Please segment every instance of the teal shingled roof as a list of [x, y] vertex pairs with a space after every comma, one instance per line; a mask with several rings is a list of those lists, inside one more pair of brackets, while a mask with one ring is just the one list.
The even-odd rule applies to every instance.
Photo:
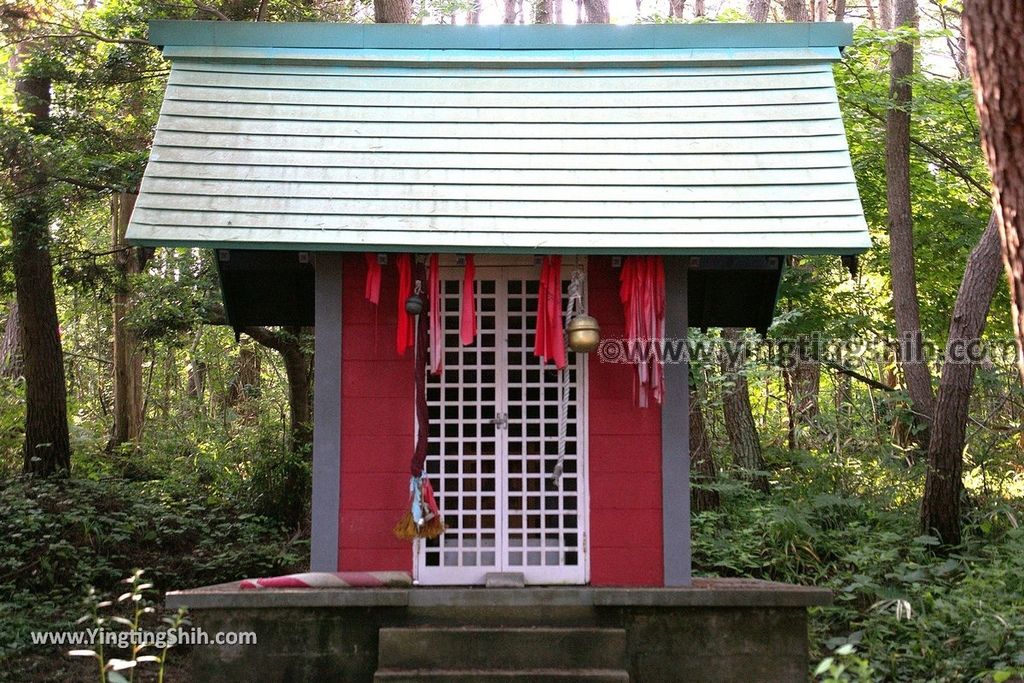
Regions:
[[655, 253], [856, 253], [870, 246], [830, 70], [851, 35], [844, 24], [470, 27], [192, 22], [154, 22], [149, 37], [173, 63], [151, 155], [128, 236], [137, 243], [224, 247], [389, 251]]

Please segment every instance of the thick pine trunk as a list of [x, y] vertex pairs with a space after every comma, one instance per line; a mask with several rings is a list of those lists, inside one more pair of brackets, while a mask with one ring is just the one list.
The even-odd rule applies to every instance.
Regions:
[[411, 4], [410, 0], [374, 0], [374, 17], [376, 23], [409, 23], [411, 16]]
[[608, 24], [610, 18], [608, 4], [608, 0], [582, 0], [585, 11], [585, 22], [589, 24]]
[[759, 23], [764, 23], [767, 21], [770, 9], [770, 0], [748, 0], [746, 11], [753, 21]]
[[807, 0], [783, 0], [783, 12], [786, 20], [796, 22], [805, 22], [809, 21]]
[[978, 359], [965, 354], [971, 349], [970, 344], [980, 339], [1001, 270], [1000, 245], [997, 217], [994, 213], [979, 242], [970, 254], [954, 307], [946, 350], [946, 360], [942, 368], [935, 410], [935, 418], [928, 447], [928, 467], [921, 510], [921, 526], [924, 533], [936, 533], [945, 544], [956, 545], [961, 541], [961, 505], [963, 453], [971, 390]]
[[534, 20], [536, 24], [548, 24], [553, 23], [553, 0], [535, 0], [534, 9]]
[[759, 436], [752, 412], [749, 396], [749, 387], [746, 378], [741, 371], [741, 362], [734, 359], [735, 351], [742, 342], [742, 332], [735, 328], [725, 328], [722, 333], [723, 340], [733, 349], [734, 353], [730, 354], [727, 348], [723, 354], [721, 361], [726, 384], [723, 390], [723, 412], [726, 429], [735, 464], [745, 472], [754, 488], [766, 493], [769, 489], [767, 478], [762, 473], [765, 468]]
[[718, 473], [706, 427], [699, 393], [692, 384], [689, 389], [689, 444], [691, 460], [691, 482], [699, 486], [692, 489], [692, 507], [695, 512], [700, 512], [717, 509], [720, 505], [720, 497], [717, 491], [700, 488], [699, 485], [715, 483]]
[[[49, 214], [46, 199], [47, 177], [36, 167], [32, 150], [16, 148], [7, 148], [7, 160], [17, 192], [10, 207], [14, 269], [21, 339], [27, 342], [23, 346], [24, 375], [26, 383], [26, 414], [23, 470], [34, 475], [48, 475], [70, 469], [70, 448], [67, 418], [65, 372], [59, 329], [50, 252]], [[49, 120], [50, 80], [38, 77], [21, 77], [16, 80], [16, 99], [20, 109], [27, 115], [30, 128], [35, 132], [41, 131]]]
[[111, 449], [126, 443], [137, 443], [141, 437], [144, 417], [143, 412], [143, 378], [141, 345], [137, 336], [126, 322], [132, 308], [131, 289], [131, 277], [143, 271], [146, 251], [127, 246], [124, 237], [137, 195], [128, 193], [117, 193], [111, 199], [111, 216], [112, 246], [116, 251], [114, 261], [120, 277], [112, 299], [113, 375], [113, 430], [110, 443]]
[[0, 339], [0, 377], [14, 379], [23, 376], [22, 348], [17, 300], [16, 298], [11, 301], [4, 327], [3, 335]]
[[966, 0], [963, 15], [969, 67], [974, 83], [984, 151], [995, 189], [994, 200], [998, 215], [1004, 265], [1009, 277], [1013, 316], [1018, 346], [1018, 365], [1024, 378], [1024, 251], [1024, 3], [1020, 0]]
[[[920, 443], [927, 445], [934, 407], [931, 372], [924, 351], [916, 282], [910, 176], [910, 111], [912, 91], [910, 81], [913, 72], [914, 46], [909, 42], [901, 42], [894, 47], [891, 54], [890, 98], [893, 102], [886, 115], [886, 157], [887, 201], [889, 217], [890, 265], [894, 315], [899, 338], [898, 357], [912, 404]], [[917, 26], [915, 0], [896, 0], [896, 20], [899, 26]]]

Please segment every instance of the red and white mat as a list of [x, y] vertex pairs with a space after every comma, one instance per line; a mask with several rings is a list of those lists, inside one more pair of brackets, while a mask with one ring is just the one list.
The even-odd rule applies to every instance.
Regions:
[[336, 573], [320, 572], [298, 573], [283, 576], [241, 580], [239, 587], [241, 590], [287, 588], [334, 588], [407, 587], [413, 585], [410, 573], [397, 571], [385, 571], [383, 572], [340, 572]]

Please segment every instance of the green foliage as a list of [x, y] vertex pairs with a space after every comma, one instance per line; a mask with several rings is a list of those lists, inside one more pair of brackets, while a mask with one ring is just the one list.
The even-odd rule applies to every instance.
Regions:
[[886, 494], [878, 494], [870, 480], [846, 496], [827, 491], [828, 467], [811, 467], [804, 483], [789, 481], [765, 500], [742, 488], [726, 498], [723, 509], [694, 517], [694, 561], [697, 572], [714, 575], [742, 576], [827, 587], [835, 593], [834, 605], [812, 610], [812, 656], [821, 662], [815, 674], [826, 681], [983, 681], [996, 672], [1020, 670], [1024, 665], [1024, 531], [1015, 525], [1020, 509], [998, 501], [974, 510], [963, 545], [947, 557], [933, 553], [937, 539], [918, 535], [916, 504], [896, 503]]
[[78, 616], [68, 608], [91, 585], [102, 591], [112, 591], [122, 577], [140, 563], [151, 568], [148, 573], [159, 590], [224, 582], [248, 575], [268, 575], [297, 569], [304, 563], [308, 545], [294, 537], [291, 530], [229, 499], [224, 492], [204, 483], [196, 470], [160, 479], [133, 479], [108, 475], [94, 480], [78, 478], [61, 481], [32, 481], [17, 477], [0, 486], [0, 597], [7, 608], [0, 615], [0, 662], [27, 650], [30, 630], [55, 630], [68, 625]]

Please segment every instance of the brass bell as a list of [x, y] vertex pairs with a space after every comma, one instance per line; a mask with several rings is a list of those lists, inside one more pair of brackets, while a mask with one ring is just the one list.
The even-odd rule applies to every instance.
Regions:
[[406, 313], [412, 316], [419, 315], [424, 309], [424, 305], [425, 303], [422, 297], [418, 294], [413, 294], [406, 299], [405, 306]]
[[574, 351], [580, 353], [588, 353], [596, 349], [600, 341], [600, 329], [597, 321], [594, 317], [587, 315], [581, 315], [572, 319], [567, 326], [568, 345]]

